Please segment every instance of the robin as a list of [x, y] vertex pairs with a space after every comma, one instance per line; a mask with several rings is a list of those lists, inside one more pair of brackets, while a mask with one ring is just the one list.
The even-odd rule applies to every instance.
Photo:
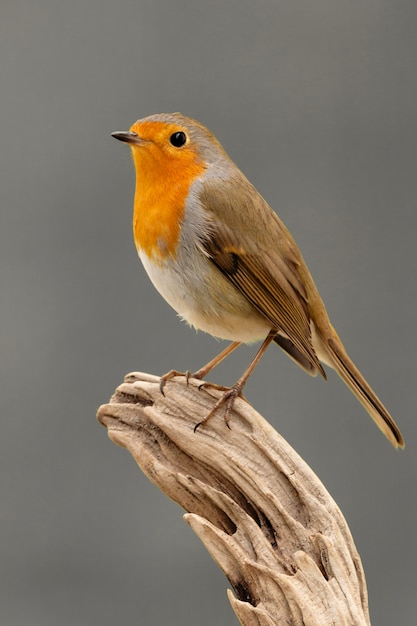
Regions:
[[[130, 145], [136, 172], [133, 226], [135, 243], [142, 263], [156, 289], [187, 323], [216, 337], [233, 342], [193, 376], [200, 379], [241, 344], [263, 340], [261, 346], [247, 369], [235, 385], [227, 389], [211, 411], [196, 427], [205, 422], [224, 404], [226, 423], [235, 399], [240, 395], [248, 378], [271, 342], [275, 342], [300, 366], [311, 375], [319, 373], [326, 379], [323, 363], [333, 368], [356, 396], [382, 431], [395, 447], [404, 447], [404, 440], [394, 420], [351, 360], [330, 321], [322, 300], [294, 239], [276, 214], [230, 158], [213, 134], [200, 123], [178, 113], [153, 115], [137, 121], [128, 131], [112, 133], [113, 137]], [[179, 372], [172, 371], [161, 378], [161, 391], [167, 380]]]

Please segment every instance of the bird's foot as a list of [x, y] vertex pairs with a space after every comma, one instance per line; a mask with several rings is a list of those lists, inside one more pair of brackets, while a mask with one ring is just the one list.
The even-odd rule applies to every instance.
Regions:
[[222, 406], [225, 405], [224, 419], [227, 426], [230, 429], [229, 421], [230, 422], [232, 408], [237, 397], [244, 399], [242, 392], [243, 384], [242, 386], [239, 382], [231, 387], [224, 387], [209, 383], [202, 383], [199, 388], [206, 387], [211, 387], [224, 391], [223, 395], [219, 398], [209, 413], [199, 422], [194, 426], [194, 432], [196, 432], [199, 427], [207, 423]]
[[186, 372], [182, 372], [175, 370], [171, 370], [159, 378], [161, 379], [160, 380], [159, 387], [161, 392], [163, 396], [165, 396], [164, 389], [167, 382], [168, 381], [177, 376], [184, 376], [186, 379], [187, 385], [190, 377], [191, 377], [191, 373], [187, 370]]
[[[194, 432], [209, 421], [219, 409], [225, 405], [224, 419], [228, 428], [230, 429], [230, 421], [232, 408], [237, 397], [245, 399], [242, 393], [245, 381], [240, 380], [231, 387], [222, 386], [217, 384], [203, 381], [199, 384], [198, 389], [207, 388], [213, 388], [224, 393], [217, 401], [209, 413], [199, 422], [194, 426]], [[159, 386], [161, 394], [165, 396], [164, 387], [168, 381], [177, 376], [185, 377], [187, 386], [190, 378], [201, 379], [201, 375], [200, 370], [193, 375], [190, 371], [182, 372], [175, 370], [171, 370], [161, 377]]]
[[[181, 376], [185, 377], [187, 386], [190, 378], [195, 378], [201, 380], [202, 376], [200, 373], [200, 370], [193, 374], [188, 370], [186, 372], [182, 372], [175, 370], [171, 370], [164, 375], [160, 377], [160, 383], [159, 385], [161, 394], [165, 396], [164, 389], [166, 382], [177, 376]], [[199, 388], [204, 385], [209, 383], [203, 383]]]

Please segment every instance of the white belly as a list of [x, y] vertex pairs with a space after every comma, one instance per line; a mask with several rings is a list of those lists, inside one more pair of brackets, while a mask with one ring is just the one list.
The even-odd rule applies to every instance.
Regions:
[[246, 343], [264, 339], [271, 327], [267, 320], [257, 312], [246, 298], [201, 254], [194, 255], [192, 260], [185, 258], [184, 252], [180, 253], [175, 263], [170, 259], [164, 261], [162, 265], [151, 260], [140, 250], [139, 256], [150, 279], [157, 290], [187, 323], [216, 337]]

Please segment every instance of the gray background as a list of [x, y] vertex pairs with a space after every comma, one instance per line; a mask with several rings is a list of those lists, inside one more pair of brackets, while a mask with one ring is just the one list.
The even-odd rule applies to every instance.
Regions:
[[[96, 410], [131, 369], [161, 374], [171, 368], [196, 370], [220, 348], [213, 339], [186, 328], [153, 289], [137, 259], [130, 230], [134, 176], [128, 149], [110, 138], [111, 131], [128, 128], [137, 118], [156, 112], [179, 110], [200, 120], [214, 131], [236, 162], [280, 214], [298, 241], [336, 326], [352, 356], [396, 417], [407, 441], [406, 452], [395, 453], [347, 389], [331, 372], [328, 383], [309, 378], [278, 350], [272, 347], [249, 383], [246, 396], [316, 470], [346, 515], [364, 564], [374, 625], [417, 623], [415, 564], [417, 559], [415, 374], [416, 242], [416, 1], [292, 1], [90, 0], [3, 0], [0, 9], [1, 164], [0, 265], [1, 282], [0, 619], [4, 625], [237, 624], [224, 593], [227, 582], [181, 517], [181, 510], [146, 481], [127, 452], [113, 445], [95, 419]], [[254, 348], [240, 350], [210, 378], [229, 385], [241, 374]]]

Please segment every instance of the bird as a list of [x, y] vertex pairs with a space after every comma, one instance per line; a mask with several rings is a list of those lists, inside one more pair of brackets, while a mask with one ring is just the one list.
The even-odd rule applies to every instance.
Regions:
[[[237, 382], [230, 388], [223, 387], [223, 393], [210, 412], [195, 428], [205, 423], [223, 405], [227, 425], [235, 399], [241, 395], [245, 383], [270, 344], [274, 342], [311, 376], [319, 374], [326, 380], [324, 365], [333, 368], [350, 389], [394, 447], [404, 447], [404, 439], [394, 420], [350, 358], [329, 319], [326, 309], [300, 251], [286, 226], [228, 155], [213, 133], [196, 120], [178, 113], [159, 113], [139, 119], [126, 131], [115, 131], [111, 136], [130, 145], [136, 174], [133, 219], [134, 240], [139, 257], [153, 285], [183, 320], [195, 328], [231, 342], [223, 351], [192, 376], [201, 379], [241, 344], [262, 342], [254, 358]], [[167, 380], [180, 373], [173, 369], [161, 378], [161, 392]]]

